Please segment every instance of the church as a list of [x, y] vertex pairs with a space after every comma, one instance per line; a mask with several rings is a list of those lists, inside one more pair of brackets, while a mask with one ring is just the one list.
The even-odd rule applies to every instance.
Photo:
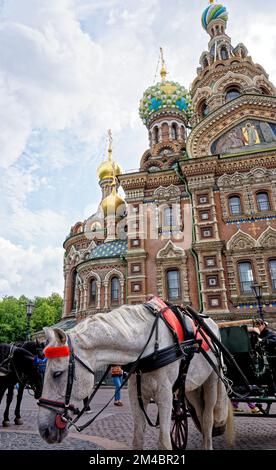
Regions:
[[[159, 81], [145, 91], [140, 102], [139, 113], [148, 133], [149, 147], [140, 158], [139, 170], [124, 173], [112, 154], [112, 137], [110, 131], [108, 155], [98, 168], [98, 178], [102, 193], [98, 211], [86, 220], [77, 222], [72, 228], [64, 243], [64, 303], [63, 322], [79, 321], [89, 315], [108, 311], [125, 303], [132, 304], [143, 303], [150, 293], [178, 305], [190, 305], [216, 319], [238, 319], [251, 317], [261, 306], [267, 319], [276, 318], [276, 91], [262, 65], [256, 64], [243, 43], [233, 45], [226, 31], [228, 19], [227, 8], [211, 1], [202, 14], [202, 26], [209, 37], [207, 50], [202, 52], [195, 78], [189, 91], [181, 84], [167, 79], [167, 71], [162, 51]], [[262, 287], [262, 297], [258, 304], [252, 283]], [[124, 193], [124, 198], [117, 193], [120, 186]]]

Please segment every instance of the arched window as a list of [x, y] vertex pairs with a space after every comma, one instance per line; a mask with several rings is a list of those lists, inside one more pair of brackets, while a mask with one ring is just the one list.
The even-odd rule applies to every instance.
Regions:
[[178, 128], [177, 124], [173, 123], [171, 128], [171, 132], [172, 138], [173, 140], [177, 140], [178, 136]]
[[276, 291], [276, 259], [273, 259], [269, 261], [269, 269], [272, 286], [272, 289]]
[[164, 210], [164, 225], [168, 227], [172, 227], [173, 223], [173, 213], [171, 205], [170, 207], [166, 207]]
[[229, 210], [231, 215], [240, 215], [242, 212], [241, 204], [241, 200], [239, 196], [231, 196], [228, 201], [229, 205]]
[[159, 130], [157, 126], [155, 128], [154, 126], [153, 134], [154, 138], [154, 142], [156, 145], [159, 141]]
[[201, 104], [200, 107], [200, 113], [202, 117], [206, 117], [209, 113], [209, 108], [205, 99]]
[[162, 135], [162, 141], [166, 141], [169, 140], [169, 127], [168, 123], [164, 122], [166, 123], [163, 123], [161, 127]]
[[149, 172], [155, 172], [160, 171], [160, 168], [157, 166], [150, 166], [148, 169]]
[[230, 101], [238, 97], [241, 93], [240, 94], [240, 89], [237, 87], [232, 87], [226, 90], [226, 101]]
[[241, 290], [242, 293], [246, 294], [250, 294], [253, 292], [252, 287], [253, 278], [253, 274], [251, 262], [241, 262], [238, 264], [239, 270], [239, 278]]
[[179, 270], [177, 269], [172, 269], [167, 271], [167, 288], [168, 300], [171, 300], [180, 299], [180, 281]]
[[260, 212], [268, 211], [271, 209], [268, 195], [266, 192], [260, 192], [256, 194], [257, 203], [257, 207]]
[[117, 277], [113, 277], [111, 280], [111, 302], [114, 303], [118, 303], [119, 301], [119, 293], [120, 289], [119, 284], [119, 280]]
[[223, 60], [227, 60], [229, 58], [227, 49], [225, 48], [227, 47], [222, 47], [220, 50], [221, 59]]
[[95, 305], [96, 303], [97, 287], [97, 283], [95, 279], [92, 279], [90, 282], [90, 303], [91, 305]]

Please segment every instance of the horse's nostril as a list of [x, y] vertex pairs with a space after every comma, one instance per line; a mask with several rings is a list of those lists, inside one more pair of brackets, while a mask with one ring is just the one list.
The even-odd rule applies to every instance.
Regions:
[[49, 429], [50, 428], [46, 428], [44, 433], [46, 440], [48, 438], [50, 434]]

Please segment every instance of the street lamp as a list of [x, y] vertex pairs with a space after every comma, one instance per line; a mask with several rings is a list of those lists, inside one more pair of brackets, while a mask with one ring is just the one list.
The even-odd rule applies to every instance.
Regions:
[[30, 301], [29, 301], [26, 306], [26, 314], [27, 318], [26, 329], [26, 340], [29, 341], [30, 339], [30, 321], [34, 308], [34, 304]]
[[262, 296], [262, 286], [256, 281], [255, 280], [252, 284], [252, 289], [254, 293], [258, 303], [258, 307], [259, 315], [262, 320], [264, 320], [263, 306], [261, 302]]

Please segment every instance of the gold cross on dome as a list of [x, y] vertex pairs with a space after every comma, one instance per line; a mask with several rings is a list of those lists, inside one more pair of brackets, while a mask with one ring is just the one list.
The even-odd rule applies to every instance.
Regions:
[[108, 129], [108, 137], [109, 141], [108, 154], [109, 160], [112, 161], [112, 141], [113, 143], [112, 133], [111, 129]]

